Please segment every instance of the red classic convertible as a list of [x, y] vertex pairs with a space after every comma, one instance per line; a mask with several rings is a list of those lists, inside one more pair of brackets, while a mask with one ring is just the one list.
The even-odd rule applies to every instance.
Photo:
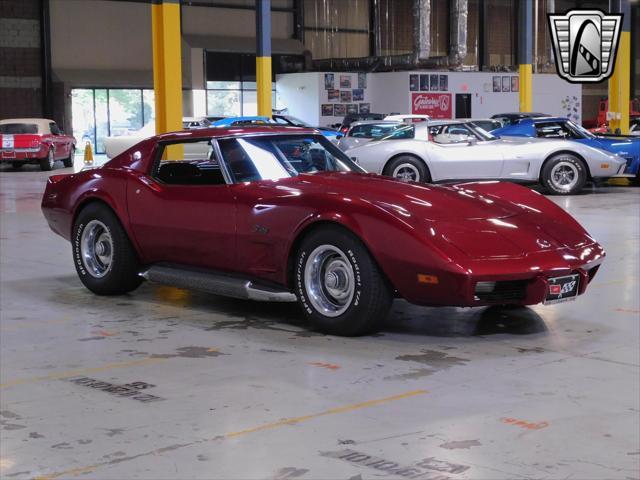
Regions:
[[605, 256], [603, 248], [567, 213], [538, 193], [510, 183], [484, 182], [437, 186], [401, 182], [365, 172], [315, 130], [292, 127], [252, 127], [196, 130], [161, 135], [144, 140], [99, 168], [49, 178], [41, 207], [52, 230], [72, 242], [74, 265], [84, 285], [97, 294], [112, 295], [133, 291], [144, 279], [241, 298], [272, 301], [297, 301], [317, 329], [339, 335], [356, 335], [372, 331], [386, 315], [395, 296], [420, 305], [442, 306], [523, 305], [571, 300], [585, 291]]
[[65, 167], [72, 167], [75, 153], [75, 137], [64, 134], [53, 120], [32, 118], [25, 118], [21, 119], [12, 119], [0, 120], [0, 161], [11, 161], [14, 168], [19, 168], [28, 163], [35, 163], [40, 165], [41, 170], [48, 171], [54, 169], [55, 161], [62, 160]]

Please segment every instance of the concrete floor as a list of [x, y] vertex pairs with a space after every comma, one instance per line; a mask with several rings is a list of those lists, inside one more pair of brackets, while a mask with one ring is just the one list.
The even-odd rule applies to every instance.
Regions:
[[[573, 303], [519, 310], [419, 308], [397, 300], [384, 330], [380, 335], [349, 339], [319, 335], [305, 330], [296, 306], [252, 303], [148, 284], [130, 295], [116, 298], [99, 298], [83, 288], [74, 271], [69, 244], [49, 231], [38, 207], [47, 174], [32, 166], [16, 171], [0, 166], [1, 253], [0, 306], [0, 379], [1, 478], [206, 479], [371, 479], [375, 478], [464, 479], [640, 479], [640, 307], [639, 298], [640, 188], [605, 187], [556, 201], [574, 215], [606, 248], [609, 256], [586, 296]], [[90, 379], [121, 385], [139, 382], [140, 394], [129, 397], [91, 387]]]

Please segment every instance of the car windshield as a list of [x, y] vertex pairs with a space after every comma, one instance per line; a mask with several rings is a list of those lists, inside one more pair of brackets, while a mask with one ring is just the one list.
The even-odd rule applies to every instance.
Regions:
[[403, 124], [397, 128], [390, 134], [379, 139], [379, 140], [383, 141], [390, 140], [407, 139], [411, 139], [415, 138], [415, 126], [408, 124]]
[[571, 121], [567, 121], [566, 123], [568, 127], [575, 131], [579, 137], [581, 136], [585, 138], [595, 138], [595, 135], [593, 134], [583, 127]]
[[360, 138], [375, 139], [386, 137], [390, 135], [397, 130], [406, 127], [406, 125], [401, 123], [381, 123], [377, 124], [371, 124], [357, 125], [353, 126], [347, 136]]
[[285, 117], [289, 124], [299, 127], [309, 127], [311, 126], [307, 123], [295, 117], [291, 116], [286, 116], [288, 117]]
[[263, 180], [274, 180], [304, 174], [311, 174], [321, 172], [351, 172], [365, 173], [363, 169], [350, 160], [345, 154], [322, 136], [310, 135], [268, 135], [251, 137], [222, 139], [218, 141], [222, 155], [235, 182], [249, 182]]
[[36, 124], [16, 123], [7, 123], [0, 125], [0, 134], [38, 134], [38, 128]]

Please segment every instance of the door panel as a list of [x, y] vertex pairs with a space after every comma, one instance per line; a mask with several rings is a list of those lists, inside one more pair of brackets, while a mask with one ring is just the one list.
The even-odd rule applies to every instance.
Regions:
[[170, 262], [228, 271], [234, 271], [236, 256], [236, 203], [228, 185], [168, 185], [161, 183], [146, 175], [141, 175], [128, 181], [128, 206], [131, 226], [136, 240], [143, 254], [145, 263]]
[[504, 160], [500, 149], [490, 142], [479, 142], [473, 146], [467, 143], [439, 144], [433, 143], [433, 152], [437, 157], [437, 161], [433, 167], [435, 180], [462, 179], [499, 178], [502, 171]]

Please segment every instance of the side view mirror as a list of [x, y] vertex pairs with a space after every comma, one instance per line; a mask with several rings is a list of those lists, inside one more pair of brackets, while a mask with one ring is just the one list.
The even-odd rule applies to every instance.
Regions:
[[469, 135], [467, 138], [467, 144], [471, 146], [476, 144], [477, 143], [477, 139], [475, 136]]

